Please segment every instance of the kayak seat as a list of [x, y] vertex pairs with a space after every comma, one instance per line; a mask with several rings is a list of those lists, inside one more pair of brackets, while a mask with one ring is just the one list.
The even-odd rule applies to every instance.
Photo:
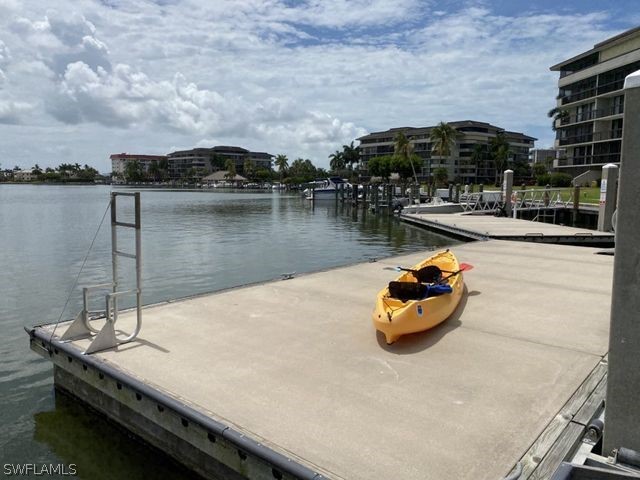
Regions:
[[391, 281], [388, 286], [390, 297], [395, 298], [403, 302], [410, 300], [417, 300], [425, 298], [428, 292], [428, 286], [422, 283], [410, 282]]
[[432, 284], [431, 285], [413, 282], [409, 282], [391, 281], [388, 286], [390, 297], [398, 299], [403, 302], [406, 302], [410, 300], [420, 300], [431, 297], [452, 293], [453, 289], [450, 285]]
[[434, 265], [428, 265], [415, 272], [414, 275], [419, 283], [439, 283], [442, 278], [442, 270], [438, 267]]

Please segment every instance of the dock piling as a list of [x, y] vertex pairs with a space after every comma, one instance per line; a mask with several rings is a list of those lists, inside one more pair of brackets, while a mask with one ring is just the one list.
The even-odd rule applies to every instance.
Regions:
[[576, 226], [578, 222], [579, 209], [580, 203], [580, 188], [579, 186], [575, 186], [573, 190], [573, 196], [572, 205], [573, 209], [572, 218], [573, 226]]
[[639, 261], [638, 240], [640, 233], [637, 187], [640, 183], [640, 165], [637, 161], [640, 149], [640, 70], [625, 78], [625, 108], [623, 120], [623, 135], [621, 159], [620, 179], [616, 231], [611, 314], [610, 319], [607, 396], [606, 401], [606, 419], [603, 443], [603, 455], [608, 455], [615, 449], [622, 447], [640, 451], [640, 429], [637, 424], [640, 413], [640, 333], [637, 313], [640, 309], [640, 297], [637, 293], [640, 288], [637, 266]]
[[513, 183], [513, 177], [514, 173], [511, 169], [504, 171], [503, 190], [504, 205], [507, 218], [512, 215], [512, 205]]
[[602, 169], [602, 177], [600, 191], [598, 223], [597, 231], [612, 231], [612, 226], [611, 220], [616, 207], [616, 200], [618, 177], [618, 167], [613, 164], [607, 164]]

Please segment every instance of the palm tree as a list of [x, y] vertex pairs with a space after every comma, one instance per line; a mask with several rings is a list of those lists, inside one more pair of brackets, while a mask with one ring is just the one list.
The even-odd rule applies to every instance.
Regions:
[[255, 172], [255, 165], [253, 161], [249, 158], [246, 158], [243, 165], [243, 175], [252, 180]]
[[348, 145], [343, 145], [343, 149], [342, 156], [345, 164], [349, 165], [349, 169], [353, 169], [353, 164], [357, 164], [360, 160], [360, 147], [355, 147], [353, 141]]
[[[443, 121], [441, 121], [438, 125], [431, 130], [430, 136], [430, 140], [432, 143], [432, 152], [436, 154], [439, 157], [450, 157], [452, 149], [455, 144], [457, 135], [458, 135], [457, 130], [450, 125]], [[430, 169], [430, 162], [429, 167]]]
[[498, 132], [495, 137], [490, 140], [490, 148], [491, 157], [493, 161], [495, 169], [495, 177], [496, 185], [500, 185], [502, 181], [502, 175], [504, 170], [507, 166], [510, 150], [509, 142], [506, 139], [504, 132]]
[[159, 165], [157, 160], [154, 160], [150, 163], [149, 168], [149, 173], [152, 177], [155, 182], [159, 179], [160, 169]]
[[413, 161], [414, 157], [413, 153], [414, 149], [409, 139], [400, 131], [396, 136], [394, 140], [394, 154], [410, 164], [413, 174], [416, 185], [418, 182], [417, 177]]
[[470, 157], [470, 162], [475, 165], [475, 171], [476, 181], [480, 182], [478, 177], [478, 173], [480, 170], [482, 164], [485, 159], [486, 155], [486, 146], [482, 144], [475, 144], [472, 153]]
[[434, 177], [436, 184], [436, 186], [446, 186], [448, 181], [448, 171], [446, 168], [442, 167], [437, 167], [439, 168], [434, 169]]
[[555, 107], [547, 113], [548, 117], [553, 119], [552, 126], [552, 130], [555, 131], [557, 130], [556, 124], [559, 120], [560, 123], [564, 120], [569, 118], [569, 112], [558, 107]]
[[343, 152], [336, 150], [335, 152], [329, 155], [330, 163], [330, 167], [331, 171], [336, 173], [345, 168], [345, 164]]
[[236, 175], [236, 172], [235, 161], [231, 159], [227, 159], [225, 163], [225, 169], [227, 172], [224, 177], [230, 180], [234, 179]]
[[276, 167], [277, 167], [280, 174], [280, 180], [282, 183], [283, 176], [284, 174], [287, 170], [289, 165], [287, 156], [283, 154], [278, 154], [274, 162]]

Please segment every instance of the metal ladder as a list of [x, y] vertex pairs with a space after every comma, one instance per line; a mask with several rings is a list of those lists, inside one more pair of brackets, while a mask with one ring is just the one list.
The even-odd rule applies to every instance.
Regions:
[[[83, 287], [83, 309], [62, 336], [60, 340], [68, 341], [89, 336], [94, 338], [84, 354], [89, 354], [114, 347], [134, 340], [140, 332], [142, 321], [142, 302], [141, 298], [142, 276], [140, 201], [140, 193], [111, 192], [110, 210], [111, 214], [112, 270], [113, 282]], [[118, 338], [114, 329], [118, 318], [118, 297], [136, 294], [136, 326], [133, 332], [124, 338]], [[136, 288], [128, 290], [118, 291], [118, 272], [119, 256], [135, 260], [136, 270]], [[134, 197], [135, 205], [135, 223], [130, 223], [117, 221], [117, 204], [116, 200], [118, 196], [129, 197]], [[117, 227], [135, 228], [135, 254], [128, 253], [118, 250]], [[91, 292], [101, 290], [111, 290], [105, 297], [105, 311], [91, 311], [89, 305], [89, 297]], [[104, 317], [105, 323], [101, 329], [97, 329], [91, 325], [91, 321], [96, 320]]]

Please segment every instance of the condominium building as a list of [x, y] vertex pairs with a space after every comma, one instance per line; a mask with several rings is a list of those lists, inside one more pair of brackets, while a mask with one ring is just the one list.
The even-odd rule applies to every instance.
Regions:
[[[529, 152], [537, 139], [517, 132], [508, 131], [488, 123], [469, 120], [448, 122], [458, 133], [455, 144], [451, 150], [451, 156], [439, 157], [433, 152], [433, 143], [429, 140], [433, 127], [401, 127], [379, 132], [374, 132], [359, 138], [361, 164], [365, 169], [369, 160], [373, 158], [393, 154], [395, 138], [398, 133], [403, 133], [412, 144], [414, 153], [421, 159], [419, 174], [426, 178], [432, 177], [435, 169], [442, 167], [447, 169], [449, 180], [464, 183], [492, 182], [496, 178], [495, 165], [489, 154], [489, 145], [499, 132], [503, 133], [509, 145], [509, 163], [520, 162], [527, 164]], [[478, 145], [479, 155], [474, 155]]]
[[529, 151], [529, 164], [532, 165], [540, 163], [545, 164], [549, 167], [552, 167], [555, 160], [566, 156], [566, 152], [562, 149], [548, 149], [534, 148]]
[[110, 155], [110, 158], [112, 166], [112, 173], [116, 178], [124, 179], [127, 165], [132, 162], [137, 161], [144, 173], [149, 173], [149, 170], [153, 162], [160, 162], [167, 159], [167, 156], [155, 155], [145, 155], [121, 153], [119, 154], [114, 154]]
[[232, 146], [215, 146], [211, 148], [195, 148], [190, 150], [178, 151], [167, 154], [170, 178], [177, 179], [182, 177], [190, 170], [196, 173], [196, 176], [203, 177], [214, 171], [223, 169], [224, 165], [216, 166], [216, 160], [221, 160], [225, 161], [229, 159], [234, 161], [236, 172], [240, 174], [244, 173], [244, 165], [247, 160], [251, 161], [255, 169], [271, 170], [273, 155], [263, 152], [252, 152], [244, 148]]
[[554, 165], [558, 170], [566, 172], [575, 177], [582, 175], [586, 181], [588, 176], [599, 177], [603, 165], [610, 163], [619, 164], [622, 139], [622, 128], [624, 105], [624, 95], [623, 90], [625, 77], [636, 70], [640, 70], [640, 26], [594, 45], [592, 49], [552, 66], [550, 70], [560, 72], [558, 87], [557, 105], [558, 113], [555, 120], [556, 134], [555, 146], [566, 149], [566, 156], [557, 159]]
[[211, 173], [212, 169], [211, 160], [212, 154], [210, 148], [195, 148], [190, 150], [175, 151], [167, 155], [169, 177], [175, 180], [186, 176], [187, 172], [191, 172], [196, 176], [203, 177]]

